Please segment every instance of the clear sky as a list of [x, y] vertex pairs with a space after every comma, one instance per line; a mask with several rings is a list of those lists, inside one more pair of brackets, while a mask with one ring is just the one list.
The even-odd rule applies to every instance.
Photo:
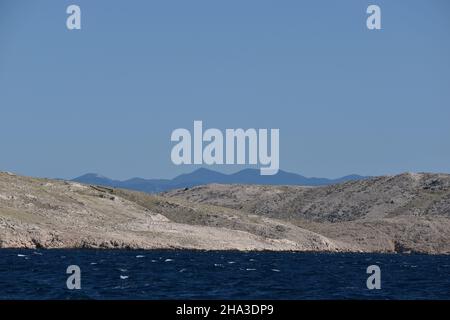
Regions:
[[[247, 0], [108, 1], [96, 0], [47, 1], [0, 0], [0, 170], [35, 176], [70, 178], [89, 172], [96, 172], [113, 178], [122, 179], [136, 176], [148, 178], [171, 177], [195, 168], [172, 165], [170, 134], [176, 128], [192, 128], [194, 120], [202, 120], [207, 128], [280, 128], [280, 168], [308, 176], [335, 177], [353, 173], [376, 175], [415, 171], [450, 172], [450, 0], [349, 1]], [[366, 27], [366, 9], [369, 4], [378, 4], [382, 11], [382, 31], [369, 31]], [[70, 31], [66, 28], [66, 7], [71, 4], [80, 5], [82, 12], [82, 30]], [[242, 167], [225, 168], [235, 172]]]

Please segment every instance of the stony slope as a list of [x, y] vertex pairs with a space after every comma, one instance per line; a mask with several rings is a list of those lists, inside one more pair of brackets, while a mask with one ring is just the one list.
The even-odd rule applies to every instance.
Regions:
[[179, 198], [194, 203], [206, 203], [235, 209], [257, 215], [282, 219], [300, 227], [316, 232], [332, 240], [347, 243], [357, 247], [364, 251], [386, 251], [405, 252], [414, 251], [432, 253], [450, 253], [450, 174], [424, 174], [406, 173], [401, 175], [380, 177], [328, 186], [320, 187], [268, 186], [222, 185], [201, 186], [186, 190], [177, 190], [163, 194], [171, 198]]
[[210, 205], [194, 204], [178, 199], [169, 199], [137, 192], [77, 184], [79, 183], [22, 177], [0, 172], [0, 247], [21, 247], [70, 248], [75, 247], [98, 248], [180, 248], [222, 250], [227, 249], [250, 250], [331, 250], [355, 250], [346, 245], [331, 241], [320, 235], [283, 221], [251, 215], [232, 209], [215, 207]]
[[448, 175], [417, 174], [406, 174], [390, 177], [383, 177], [323, 187], [313, 187], [237, 185], [209, 185], [165, 193], [157, 196], [128, 190], [113, 189], [70, 182], [23, 177], [0, 172], [0, 247], [23, 247], [70, 248], [77, 247], [100, 248], [177, 248], [223, 250], [227, 249], [248, 250], [350, 251], [355, 252], [399, 252], [450, 253], [450, 179]]
[[200, 186], [189, 189], [177, 190], [164, 193], [163, 196], [181, 198], [194, 203], [205, 203], [237, 209], [261, 215], [286, 219], [299, 218], [319, 222], [336, 222], [351, 221], [363, 219], [376, 219], [402, 216], [429, 217], [443, 217], [450, 218], [450, 175], [444, 174], [426, 174], [406, 173], [402, 175], [378, 177], [365, 180], [347, 182], [339, 184], [321, 187], [279, 186], [229, 185], [212, 185]]

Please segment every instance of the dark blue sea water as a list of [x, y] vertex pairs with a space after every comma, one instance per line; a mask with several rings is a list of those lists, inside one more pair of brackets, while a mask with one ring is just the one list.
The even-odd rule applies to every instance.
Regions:
[[[275, 253], [207, 252], [185, 251], [72, 250], [22, 250], [0, 249], [0, 299], [450, 299], [450, 256], [402, 255], [357, 254]], [[69, 265], [78, 265], [81, 270], [81, 290], [68, 290], [66, 284], [67, 277], [66, 270]], [[369, 290], [366, 285], [367, 275], [366, 270], [369, 265], [378, 265], [381, 269], [381, 290]]]

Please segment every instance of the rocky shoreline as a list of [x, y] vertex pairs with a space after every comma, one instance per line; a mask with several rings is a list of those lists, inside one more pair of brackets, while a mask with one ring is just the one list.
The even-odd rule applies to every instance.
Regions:
[[357, 181], [322, 187], [235, 185], [209, 185], [167, 192], [159, 195], [152, 195], [133, 191], [80, 184], [75, 182], [24, 177], [8, 173], [0, 173], [0, 248], [37, 248], [54, 249], [61, 248], [175, 250], [183, 249], [197, 250], [282, 251], [309, 252], [354, 252], [450, 254], [450, 176], [441, 174], [408, 174]]

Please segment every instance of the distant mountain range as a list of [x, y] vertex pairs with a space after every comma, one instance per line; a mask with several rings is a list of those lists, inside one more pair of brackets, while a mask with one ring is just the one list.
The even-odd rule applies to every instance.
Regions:
[[225, 174], [204, 168], [200, 168], [190, 173], [180, 175], [172, 179], [150, 179], [134, 178], [122, 181], [118, 180], [113, 180], [97, 174], [91, 173], [83, 175], [72, 180], [72, 181], [89, 184], [140, 191], [150, 193], [156, 193], [175, 189], [188, 188], [195, 186], [214, 183], [225, 184], [248, 184], [271, 185], [287, 185], [318, 186], [329, 185], [348, 181], [361, 180], [369, 178], [364, 176], [356, 175], [350, 175], [335, 179], [319, 178], [312, 177], [312, 178], [305, 177], [301, 175], [280, 170], [276, 175], [268, 176], [261, 176], [259, 169], [245, 169], [233, 174]]

